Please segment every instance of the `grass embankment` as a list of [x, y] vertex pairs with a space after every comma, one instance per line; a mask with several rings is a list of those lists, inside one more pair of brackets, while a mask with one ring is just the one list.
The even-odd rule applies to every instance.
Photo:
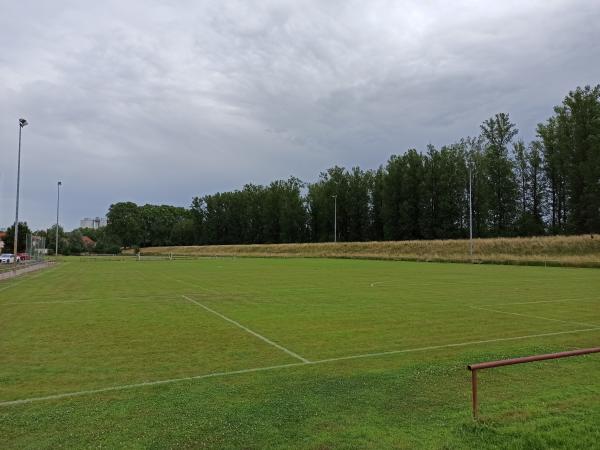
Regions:
[[431, 240], [335, 243], [275, 244], [151, 247], [141, 249], [142, 254], [169, 254], [197, 256], [282, 257], [308, 257], [397, 260], [422, 261], [498, 263], [509, 264], [548, 265], [590, 267], [600, 267], [600, 236], [557, 236], [547, 237], [474, 239], [473, 257], [469, 252], [469, 240]]

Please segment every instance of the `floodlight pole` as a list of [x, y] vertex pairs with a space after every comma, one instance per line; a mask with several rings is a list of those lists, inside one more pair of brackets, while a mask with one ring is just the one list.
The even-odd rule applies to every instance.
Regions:
[[55, 259], [56, 259], [58, 255], [59, 223], [59, 217], [60, 195], [60, 187], [62, 184], [62, 182], [58, 180], [57, 185], [57, 211], [56, 220], [55, 241]]
[[337, 195], [332, 195], [332, 196], [334, 199], [334, 243], [338, 242], [337, 241]]
[[469, 245], [470, 255], [472, 259], [473, 253], [473, 234], [472, 211], [472, 167], [470, 162], [469, 165]]
[[21, 148], [21, 140], [22, 128], [28, 124], [27, 119], [19, 118], [19, 131], [18, 154], [18, 162], [17, 179], [16, 202], [15, 222], [14, 227], [14, 263], [16, 268], [17, 263], [18, 241], [18, 225], [19, 203], [20, 181], [20, 170]]

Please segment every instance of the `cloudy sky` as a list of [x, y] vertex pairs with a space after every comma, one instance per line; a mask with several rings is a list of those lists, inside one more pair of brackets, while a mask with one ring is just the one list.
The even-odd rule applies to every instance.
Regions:
[[262, 183], [294, 175], [308, 182], [316, 179], [319, 172], [335, 164], [375, 168], [395, 152], [453, 142], [461, 137], [477, 134], [480, 122], [496, 112], [509, 112], [525, 139], [533, 139], [535, 124], [547, 118], [571, 88], [600, 82], [600, 3], [593, 0], [487, 1], [340, 1], [336, 0], [294, 1], [165, 1], [0, 0], [0, 227], [14, 222], [18, 127], [18, 117], [26, 117], [31, 124], [23, 130], [23, 143], [20, 217], [34, 228], [46, 228], [55, 221], [56, 180], [63, 180], [61, 200], [62, 221], [67, 229], [77, 227], [81, 217], [104, 215], [112, 202], [130, 200], [139, 203], [164, 203], [188, 206], [193, 196], [238, 188], [249, 182]]

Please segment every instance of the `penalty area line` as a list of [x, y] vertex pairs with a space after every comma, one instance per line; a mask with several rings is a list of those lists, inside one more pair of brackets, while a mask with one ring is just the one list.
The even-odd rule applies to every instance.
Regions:
[[100, 393], [161, 385], [212, 378], [223, 377], [242, 374], [267, 371], [287, 368], [323, 364], [332, 362], [392, 355], [414, 352], [425, 352], [444, 348], [461, 347], [489, 343], [519, 340], [531, 338], [553, 336], [586, 332], [593, 331], [600, 331], [600, 328], [588, 328], [586, 329], [570, 330], [557, 332], [492, 339], [449, 344], [391, 351], [372, 353], [325, 359], [308, 362], [302, 362], [271, 366], [222, 372], [217, 372], [195, 376], [144, 382], [103, 388], [63, 393], [59, 394], [0, 402], [0, 407], [26, 404], [41, 401], [54, 400]]
[[279, 349], [291, 356], [305, 363], [310, 363], [309, 360], [286, 348], [274, 342], [262, 335], [254, 331], [234, 320], [214, 310], [191, 298], [185, 295], [182, 295], [183, 298], [201, 307], [207, 311], [240, 328], [250, 334]]

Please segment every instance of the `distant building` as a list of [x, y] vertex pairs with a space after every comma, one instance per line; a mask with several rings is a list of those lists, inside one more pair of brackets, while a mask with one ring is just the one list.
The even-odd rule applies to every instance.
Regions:
[[80, 221], [80, 228], [85, 228], [98, 229], [106, 226], [107, 224], [107, 219], [103, 217], [96, 217], [94, 218], [85, 218], [81, 220]]

